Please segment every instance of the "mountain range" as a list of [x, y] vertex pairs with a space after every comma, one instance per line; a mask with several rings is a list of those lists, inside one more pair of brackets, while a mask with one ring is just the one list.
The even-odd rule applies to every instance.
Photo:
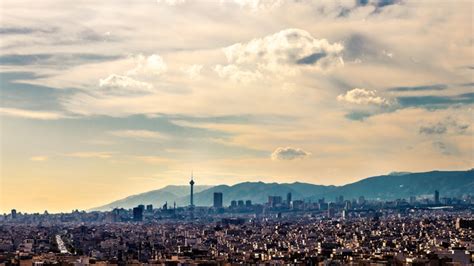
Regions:
[[[196, 206], [211, 206], [213, 202], [213, 192], [222, 192], [224, 205], [229, 205], [231, 200], [250, 200], [254, 203], [265, 203], [269, 196], [281, 196], [285, 198], [287, 193], [292, 193], [293, 200], [301, 199], [314, 201], [324, 197], [328, 201], [332, 201], [338, 196], [342, 196], [346, 199], [351, 199], [363, 196], [367, 199], [376, 199], [387, 200], [401, 198], [409, 198], [410, 196], [425, 197], [433, 195], [435, 189], [440, 192], [441, 197], [449, 197], [467, 195], [474, 195], [474, 169], [463, 171], [434, 171], [418, 173], [396, 172], [390, 174], [366, 178], [356, 182], [340, 186], [328, 186], [297, 182], [289, 183], [244, 182], [233, 185], [202, 186], [194, 185], [194, 201]], [[166, 202], [171, 206], [175, 201], [178, 206], [188, 206], [189, 200], [190, 186], [167, 186], [163, 188], [127, 197], [90, 210], [93, 211], [104, 211], [119, 207], [124, 208], [131, 208], [140, 204], [152, 204], [158, 208]]]

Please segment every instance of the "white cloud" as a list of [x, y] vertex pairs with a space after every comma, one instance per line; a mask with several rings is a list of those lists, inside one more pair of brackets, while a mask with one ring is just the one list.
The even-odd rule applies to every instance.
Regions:
[[50, 120], [55, 120], [60, 119], [66, 117], [64, 115], [56, 112], [42, 111], [34, 111], [22, 109], [12, 108], [0, 108], [0, 114], [8, 116], [25, 118], [29, 119]]
[[270, 9], [279, 7], [285, 2], [282, 0], [221, 0], [221, 3], [234, 3], [238, 5], [243, 8], [249, 8], [249, 9], [254, 11]]
[[201, 70], [203, 69], [203, 65], [198, 64], [194, 64], [192, 65], [186, 66], [181, 68], [181, 69], [189, 78], [193, 79], [197, 79], [199, 78], [201, 74]]
[[117, 93], [121, 91], [121, 89], [126, 89], [126, 91], [141, 91], [139, 92], [146, 91], [150, 92], [153, 88], [153, 86], [152, 85], [146, 82], [142, 82], [134, 79], [127, 76], [124, 76], [113, 74], [104, 79], [100, 79], [99, 84], [100, 87], [104, 88], [117, 89]]
[[285, 147], [287, 148], [279, 147], [274, 151], [271, 155], [272, 160], [288, 160], [301, 159], [306, 157], [310, 155], [310, 153], [303, 150], [299, 148]]
[[227, 66], [220, 65], [216, 65], [214, 69], [221, 78], [228, 78], [233, 81], [236, 82], [248, 83], [254, 81], [258, 80], [263, 77], [261, 73], [257, 70], [258, 71], [251, 71], [241, 70], [238, 66], [231, 64], [233, 65], [225, 65]]
[[[257, 11], [271, 9], [276, 8], [281, 6], [284, 2], [283, 0], [220, 0], [220, 4], [225, 5], [233, 4], [237, 5], [241, 8], [244, 8], [248, 9], [252, 11]], [[159, 4], [165, 4], [171, 6], [175, 6], [187, 3], [189, 1], [187, 0], [157, 0], [158, 5]]]
[[156, 54], [153, 54], [148, 57], [140, 54], [133, 58], [136, 63], [136, 67], [135, 67], [127, 72], [127, 75], [133, 76], [142, 75], [148, 76], [159, 75], [167, 71], [167, 66], [162, 57]]
[[344, 94], [337, 96], [337, 100], [346, 102], [354, 104], [365, 105], [391, 105], [390, 101], [380, 96], [377, 96], [376, 90], [370, 90], [358, 88], [355, 88], [349, 91], [348, 91]]
[[[238, 43], [227, 47], [223, 49], [228, 62], [228, 66], [218, 66], [216, 69], [221, 76], [224, 69], [228, 72], [240, 72], [251, 71], [256, 73], [263, 72], [286, 74], [296, 73], [296, 66], [300, 66], [304, 65], [313, 67], [316, 70], [327, 70], [335, 66], [344, 64], [342, 58], [343, 45], [339, 43], [330, 43], [325, 39], [315, 39], [309, 32], [299, 29], [287, 29], [262, 38], [257, 38], [245, 43]], [[226, 76], [232, 77], [232, 75], [228, 74]]]
[[165, 136], [159, 132], [146, 130], [121, 130], [117, 131], [113, 131], [109, 133], [115, 136], [120, 137], [139, 139], [163, 139], [167, 137]]

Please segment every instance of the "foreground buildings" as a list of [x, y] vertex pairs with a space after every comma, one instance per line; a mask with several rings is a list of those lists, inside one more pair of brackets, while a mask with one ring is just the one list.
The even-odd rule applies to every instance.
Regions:
[[[340, 210], [334, 205], [331, 218], [327, 210], [312, 210], [270, 209], [260, 213], [244, 212], [215, 212], [214, 208], [208, 208], [208, 213], [199, 212], [199, 208], [193, 209], [196, 216], [186, 218], [187, 210], [167, 209], [169, 216], [158, 216], [163, 210], [143, 211], [144, 221], [136, 221], [136, 211], [116, 210], [104, 213], [75, 212], [68, 214], [25, 215], [18, 213], [16, 217], [2, 220], [0, 224], [0, 265], [47, 265], [51, 264], [72, 265], [105, 264], [121, 265], [132, 264], [164, 264], [171, 265], [186, 264], [221, 265], [242, 263], [247, 264], [356, 265], [468, 265], [474, 262], [474, 228], [472, 207], [442, 209], [394, 208], [383, 207], [376, 209]], [[118, 217], [127, 217], [131, 219], [119, 221]]]

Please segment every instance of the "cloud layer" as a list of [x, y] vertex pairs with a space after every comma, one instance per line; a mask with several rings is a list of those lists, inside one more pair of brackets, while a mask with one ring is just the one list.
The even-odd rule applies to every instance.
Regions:
[[[254, 1], [240, 0], [195, 2], [186, 0], [142, 1], [67, 1], [46, 0], [32, 2], [4, 0], [2, 4], [0, 68], [1, 91], [0, 116], [2, 123], [2, 173], [6, 191], [12, 191], [23, 182], [43, 181], [42, 193], [70, 200], [56, 203], [58, 211], [70, 206], [97, 206], [103, 198], [143, 191], [181, 181], [194, 168], [201, 184], [228, 183], [253, 180], [292, 182], [296, 180], [324, 184], [341, 184], [356, 181], [355, 177], [368, 176], [396, 171], [420, 171], [436, 169], [472, 169], [474, 95], [472, 91], [472, 3], [447, 1], [434, 4], [420, 1]], [[29, 202], [38, 202], [8, 195], [3, 208], [31, 208]], [[80, 197], [72, 197], [78, 185], [92, 188]], [[153, 177], [131, 184], [130, 177]], [[24, 195], [34, 195], [39, 185], [25, 191]]]

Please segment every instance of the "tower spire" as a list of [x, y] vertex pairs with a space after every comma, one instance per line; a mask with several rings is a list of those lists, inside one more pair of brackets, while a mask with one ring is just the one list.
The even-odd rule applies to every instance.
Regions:
[[193, 192], [193, 187], [195, 183], [193, 179], [193, 170], [191, 173], [191, 179], [189, 183], [190, 185], [190, 207], [192, 208], [194, 207]]

